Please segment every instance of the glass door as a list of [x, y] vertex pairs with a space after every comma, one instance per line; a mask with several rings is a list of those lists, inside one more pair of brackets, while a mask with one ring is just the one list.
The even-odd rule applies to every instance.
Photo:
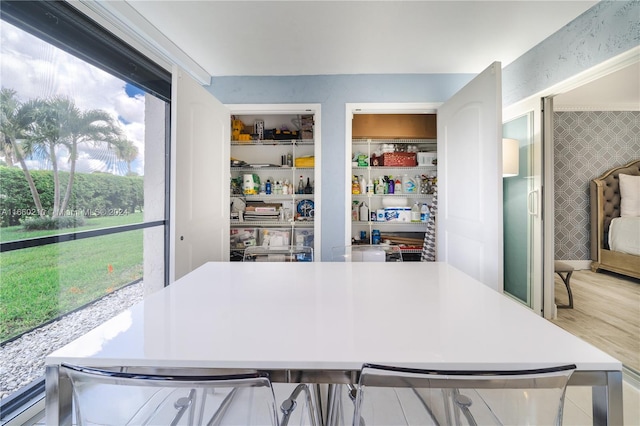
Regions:
[[519, 115], [513, 114], [509, 116], [505, 111], [506, 120], [503, 125], [503, 137], [518, 140], [518, 175], [503, 178], [503, 200], [504, 256], [504, 291], [538, 313], [542, 311], [542, 283], [543, 279], [542, 260], [542, 216], [541, 211], [542, 154], [540, 136], [540, 106], [534, 109], [520, 108]]

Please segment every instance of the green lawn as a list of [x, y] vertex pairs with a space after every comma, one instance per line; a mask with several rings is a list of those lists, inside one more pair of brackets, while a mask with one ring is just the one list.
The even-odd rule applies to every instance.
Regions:
[[[122, 233], [1, 253], [0, 258], [0, 342], [103, 296], [124, 285], [141, 278], [143, 271], [143, 229]], [[87, 226], [76, 230], [94, 229], [125, 224], [121, 217], [88, 219]], [[2, 240], [5, 240], [5, 233], [12, 236], [21, 235], [20, 239], [35, 237], [36, 232], [26, 233], [20, 229], [2, 228]], [[55, 232], [38, 231], [37, 236], [50, 235]], [[130, 214], [128, 223], [134, 218]], [[17, 239], [12, 237], [7, 240]]]

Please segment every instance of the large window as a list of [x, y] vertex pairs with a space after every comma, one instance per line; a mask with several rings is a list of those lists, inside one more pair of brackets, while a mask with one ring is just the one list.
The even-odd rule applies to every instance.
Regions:
[[0, 26], [1, 77], [0, 168], [0, 357], [3, 364], [0, 374], [3, 421], [20, 396], [43, 383], [44, 356], [116, 314], [166, 282], [167, 234], [167, 147], [170, 75], [62, 2], [3, 2]]

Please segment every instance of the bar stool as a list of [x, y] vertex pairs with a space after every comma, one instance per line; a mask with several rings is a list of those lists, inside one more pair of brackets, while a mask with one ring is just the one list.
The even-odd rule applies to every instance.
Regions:
[[573, 309], [573, 297], [572, 292], [570, 286], [570, 279], [574, 270], [574, 268], [570, 265], [560, 261], [554, 261], [554, 271], [560, 276], [564, 283], [567, 289], [569, 301], [568, 305], [557, 305], [557, 308], [566, 308]]

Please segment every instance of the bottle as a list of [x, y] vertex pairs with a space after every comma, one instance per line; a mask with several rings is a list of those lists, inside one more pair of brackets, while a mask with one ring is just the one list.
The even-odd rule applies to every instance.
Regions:
[[308, 176], [307, 180], [306, 187], [305, 185], [304, 192], [306, 194], [311, 194], [313, 193], [313, 189], [310, 183], [310, 179]]
[[366, 190], [366, 194], [370, 196], [374, 194], [374, 181], [370, 180], [367, 181]]
[[404, 192], [407, 193], [415, 193], [416, 189], [414, 181], [406, 174], [403, 176], [403, 180]]
[[274, 194], [278, 195], [281, 194], [282, 194], [282, 185], [280, 181], [276, 181], [274, 188]]
[[360, 190], [360, 194], [366, 194], [366, 181], [363, 175], [360, 175], [359, 182]]
[[380, 232], [380, 231], [375, 229], [371, 231], [372, 240], [372, 244], [380, 244], [381, 237]]
[[422, 185], [421, 186], [422, 179], [420, 175], [416, 175], [414, 179], [415, 181], [415, 188], [414, 192], [419, 193], [421, 193]]
[[282, 186], [282, 194], [284, 195], [288, 195], [289, 193], [289, 182], [286, 178]]
[[392, 176], [389, 176], [388, 179], [388, 193], [390, 194], [394, 194], [395, 192], [395, 181]]
[[425, 203], [423, 203], [421, 208], [420, 219], [421, 222], [427, 222], [429, 218], [430, 215], [428, 205]]
[[402, 193], [403, 191], [403, 187], [402, 182], [399, 176], [395, 179], [395, 183], [394, 188], [395, 193]]
[[272, 185], [270, 181], [271, 180], [267, 180], [266, 184], [265, 185], [265, 191], [267, 195], [270, 195], [272, 192]]
[[357, 195], [360, 194], [360, 187], [359, 183], [358, 178], [355, 174], [352, 179], [352, 194], [353, 194]]
[[293, 165], [292, 154], [290, 153], [288, 153], [286, 157], [286, 165], [290, 167]]
[[377, 181], [376, 189], [375, 193], [379, 195], [381, 195], [385, 193], [385, 185], [383, 177], [380, 177]]
[[362, 202], [361, 206], [360, 204], [359, 215], [360, 221], [368, 221], [369, 217], [369, 209], [365, 202]]
[[301, 174], [299, 181], [297, 190], [297, 194], [304, 194], [304, 186], [303, 177]]
[[411, 222], [420, 222], [420, 217], [421, 211], [417, 201], [415, 202], [411, 209]]

